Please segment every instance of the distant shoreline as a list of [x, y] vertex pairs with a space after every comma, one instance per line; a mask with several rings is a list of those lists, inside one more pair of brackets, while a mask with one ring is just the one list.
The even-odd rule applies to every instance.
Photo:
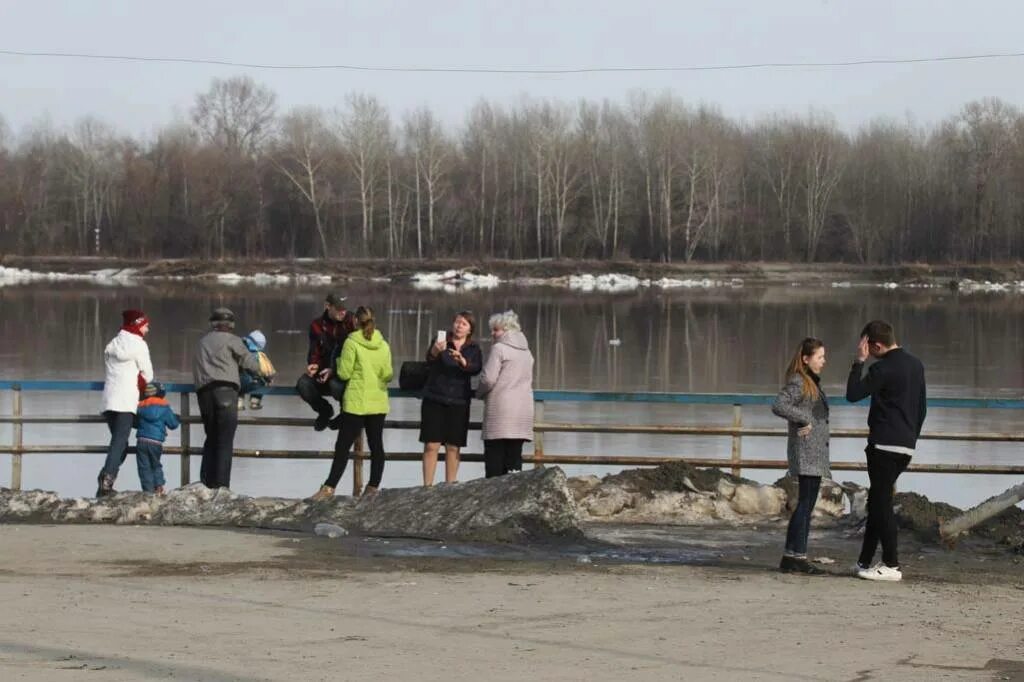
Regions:
[[78, 258], [1, 256], [2, 280], [67, 279], [108, 279], [112, 280], [181, 279], [228, 283], [252, 279], [264, 284], [349, 282], [363, 280], [412, 281], [425, 275], [433, 281], [459, 284], [483, 277], [505, 284], [561, 286], [581, 278], [618, 275], [639, 280], [646, 285], [664, 283], [665, 287], [785, 284], [832, 285], [867, 284], [937, 288], [980, 285], [1024, 287], [1024, 265], [1016, 263], [978, 265], [946, 264], [861, 265], [845, 263], [794, 263], [772, 262], [716, 263], [655, 263], [640, 261], [544, 260], [500, 260], [276, 259], [231, 260]]

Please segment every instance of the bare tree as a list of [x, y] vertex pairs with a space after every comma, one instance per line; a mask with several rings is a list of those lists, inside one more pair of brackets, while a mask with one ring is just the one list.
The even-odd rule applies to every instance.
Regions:
[[[435, 217], [437, 205], [447, 191], [447, 174], [452, 158], [451, 146], [440, 124], [429, 109], [420, 108], [409, 115], [405, 122], [406, 136], [415, 159], [417, 206], [420, 206], [420, 181], [426, 192], [427, 224], [427, 232], [429, 243], [436, 249]], [[419, 208], [417, 214], [417, 256], [423, 258], [421, 218]]]
[[386, 168], [386, 154], [390, 146], [391, 126], [388, 113], [375, 97], [361, 94], [352, 94], [346, 98], [346, 109], [338, 115], [338, 126], [352, 174], [358, 185], [359, 199], [361, 210], [361, 235], [364, 255], [371, 255], [374, 224], [373, 214], [376, 188]]
[[330, 151], [336, 144], [335, 138], [326, 125], [322, 111], [313, 108], [295, 110], [283, 119], [281, 126], [281, 134], [274, 159], [275, 165], [309, 203], [312, 210], [322, 256], [328, 258], [329, 250], [323, 215], [323, 208], [330, 195], [331, 190], [326, 165]]
[[804, 228], [805, 232], [805, 260], [814, 261], [833, 195], [839, 183], [843, 170], [844, 141], [837, 132], [832, 121], [812, 118], [804, 132], [804, 152], [802, 182], [805, 202]]

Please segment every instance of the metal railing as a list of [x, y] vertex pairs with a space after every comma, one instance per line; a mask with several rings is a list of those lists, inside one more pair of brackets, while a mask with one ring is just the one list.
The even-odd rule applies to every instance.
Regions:
[[[740, 476], [743, 469], [787, 469], [786, 460], [743, 459], [743, 437], [787, 437], [786, 428], [743, 427], [743, 406], [769, 406], [775, 395], [568, 391], [538, 390], [534, 392], [535, 408], [535, 432], [532, 454], [523, 454], [524, 462], [539, 466], [546, 464], [653, 466], [683, 459], [693, 466], [729, 468], [734, 475]], [[725, 426], [651, 425], [563, 423], [545, 421], [544, 404], [558, 402], [588, 403], [597, 402], [731, 406], [732, 424]], [[548, 433], [571, 433], [731, 437], [730, 459], [701, 457], [550, 453], [545, 450], [544, 435]], [[11, 415], [0, 415], [0, 423], [12, 423], [11, 445], [0, 445], [0, 454], [11, 454], [11, 489], [21, 490], [23, 456], [28, 454], [59, 453], [106, 453], [106, 445], [24, 445], [24, 426], [46, 424], [104, 423], [101, 415], [24, 416], [22, 396], [25, 391], [102, 391], [103, 382], [67, 381], [0, 381], [0, 390], [13, 392]], [[202, 421], [191, 413], [190, 395], [195, 391], [191, 384], [164, 384], [168, 393], [180, 394], [181, 446], [165, 446], [164, 453], [180, 456], [181, 485], [191, 482], [191, 456], [201, 452], [191, 444], [191, 427]], [[1003, 474], [1024, 474], [1024, 465], [913, 463], [907, 470], [918, 473]], [[929, 398], [928, 408], [1024, 410], [1024, 400], [992, 398]], [[922, 440], [974, 442], [1024, 442], [1024, 433], [925, 432], [921, 436]], [[330, 459], [334, 451], [300, 450], [235, 449], [234, 456], [268, 459]], [[280, 417], [239, 417], [239, 426], [309, 427], [312, 419]], [[362, 490], [362, 464], [368, 457], [360, 437], [352, 452], [354, 492]], [[830, 429], [832, 438], [867, 438], [867, 429]], [[833, 470], [865, 471], [864, 461], [832, 461]], [[418, 429], [418, 420], [387, 420], [385, 426], [390, 429]], [[386, 455], [390, 461], [420, 461], [421, 452], [399, 452]], [[268, 395], [297, 395], [292, 387], [272, 387], [261, 390]], [[419, 399], [418, 393], [390, 388], [391, 398]], [[483, 462], [482, 454], [463, 453], [462, 461]], [[469, 428], [479, 430], [480, 422], [472, 422]]]

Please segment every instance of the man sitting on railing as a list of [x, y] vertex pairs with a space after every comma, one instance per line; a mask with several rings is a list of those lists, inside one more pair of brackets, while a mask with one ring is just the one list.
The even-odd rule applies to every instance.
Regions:
[[241, 338], [232, 333], [235, 326], [235, 316], [229, 308], [216, 308], [209, 318], [212, 329], [200, 339], [193, 366], [193, 372], [199, 406], [206, 436], [203, 447], [201, 470], [201, 482], [209, 488], [229, 487], [233, 452], [233, 442], [238, 420], [237, 410], [240, 385], [239, 368], [263, 376], [263, 369], [256, 355], [250, 353]]
[[302, 398], [318, 415], [314, 424], [315, 431], [322, 431], [328, 427], [334, 413], [333, 407], [324, 397], [329, 395], [339, 402], [339, 412], [345, 389], [345, 383], [336, 376], [334, 368], [342, 347], [349, 334], [356, 330], [356, 321], [354, 315], [344, 307], [345, 297], [332, 293], [326, 296], [324, 313], [310, 324], [306, 373], [301, 376], [296, 385], [296, 390]]

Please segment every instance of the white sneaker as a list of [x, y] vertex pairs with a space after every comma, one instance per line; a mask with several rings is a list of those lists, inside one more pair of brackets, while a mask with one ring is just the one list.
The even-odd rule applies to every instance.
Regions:
[[882, 581], [891, 581], [893, 582], [902, 580], [902, 572], [897, 568], [892, 568], [880, 563], [870, 568], [865, 569], [858, 566], [857, 577], [867, 580]]

